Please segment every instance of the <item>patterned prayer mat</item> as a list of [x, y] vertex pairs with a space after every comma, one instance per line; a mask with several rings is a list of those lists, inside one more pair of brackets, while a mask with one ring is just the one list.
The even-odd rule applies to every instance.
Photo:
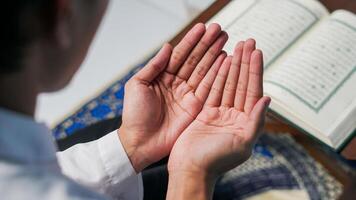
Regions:
[[[265, 134], [259, 140], [250, 159], [243, 164], [227, 173], [217, 182], [214, 199], [310, 199], [314, 200], [323, 199], [335, 199], [341, 194], [342, 188], [341, 184], [336, 180], [299, 145], [294, 141], [292, 137], [286, 134]], [[121, 115], [123, 106], [124, 84], [140, 69], [146, 64], [144, 63], [134, 67], [127, 74], [105, 90], [101, 94], [84, 105], [72, 115], [56, 126], [53, 130], [54, 137], [57, 139], [62, 139], [73, 134], [79, 130], [102, 120], [108, 119]]]
[[254, 149], [254, 152], [250, 159], [243, 164], [225, 174], [216, 186], [215, 199], [307, 199], [336, 199], [342, 193], [342, 185], [333, 177], [318, 163], [311, 157], [306, 152], [301, 146], [297, 144], [291, 136], [287, 134], [265, 134], [259, 140]]

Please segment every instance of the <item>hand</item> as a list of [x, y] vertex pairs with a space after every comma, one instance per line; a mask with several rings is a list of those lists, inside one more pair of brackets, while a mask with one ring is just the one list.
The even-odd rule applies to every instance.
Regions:
[[154, 58], [126, 84], [124, 101], [123, 120], [122, 124], [118, 132], [121, 141], [137, 173], [150, 164], [156, 162], [169, 154], [176, 140], [183, 131], [196, 117], [201, 110], [206, 99], [205, 88], [201, 86], [200, 82], [213, 64], [217, 66], [221, 64], [225, 56], [222, 49], [228, 38], [227, 34], [221, 31], [220, 25], [212, 24], [206, 29], [204, 24], [197, 24], [172, 51], [172, 47], [166, 44]]
[[204, 180], [209, 179], [215, 179], [223, 173], [237, 166], [246, 160], [250, 156], [251, 150], [263, 127], [265, 115], [270, 101], [270, 97], [262, 97], [263, 93], [263, 63], [262, 52], [259, 50], [255, 50], [255, 41], [251, 39], [244, 42], [238, 43], [235, 49], [233, 57], [229, 56], [225, 59], [217, 74], [218, 65], [210, 69], [211, 73], [206, 76], [203, 81], [212, 86], [209, 96], [202, 110], [196, 118], [181, 135], [176, 142], [173, 148], [169, 159], [168, 168], [170, 174], [181, 174], [200, 175], [205, 177]]

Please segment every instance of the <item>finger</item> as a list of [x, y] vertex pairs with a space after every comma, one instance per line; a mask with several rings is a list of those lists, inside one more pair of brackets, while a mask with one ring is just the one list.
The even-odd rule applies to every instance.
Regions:
[[215, 79], [221, 66], [223, 62], [226, 57], [226, 53], [224, 52], [222, 52], [217, 58], [214, 63], [212, 67], [211, 67], [206, 75], [200, 83], [197, 88], [197, 89], [195, 93], [196, 97], [202, 102], [205, 102], [208, 96]]
[[227, 41], [228, 40], [228, 36], [226, 32], [221, 32], [220, 36], [218, 38], [205, 54], [202, 59], [194, 70], [188, 81], [188, 85], [189, 85], [195, 90], [198, 86], [200, 82], [205, 76], [209, 70], [212, 66], [217, 57], [221, 52], [223, 47]]
[[239, 75], [238, 83], [235, 96], [235, 100], [234, 104], [236, 109], [240, 111], [243, 111], [245, 102], [247, 86], [248, 82], [249, 69], [251, 53], [254, 51], [255, 47], [255, 41], [252, 39], [248, 39], [244, 44], [241, 67]]
[[271, 102], [271, 98], [266, 96], [261, 98], [260, 98], [256, 104], [251, 112], [249, 118], [250, 116], [250, 134], [246, 137], [249, 137], [247, 139], [251, 141], [256, 139], [261, 134], [264, 124], [266, 114], [268, 110], [268, 108]]
[[135, 79], [136, 78], [142, 81], [149, 82], [150, 82], [156, 78], [166, 67], [172, 52], [172, 46], [169, 44], [164, 44], [164, 45], [154, 58], [152, 58], [146, 66], [135, 75]]
[[243, 50], [244, 42], [239, 42], [236, 46], [234, 52], [234, 54], [232, 60], [230, 69], [227, 80], [225, 84], [224, 92], [222, 100], [222, 104], [223, 106], [232, 107], [234, 106], [234, 102], [236, 91], [237, 84], [239, 75]]
[[245, 112], [250, 113], [254, 106], [257, 102], [263, 95], [263, 58], [262, 51], [260, 50], [254, 50], [251, 56], [251, 59], [249, 71], [249, 75], [247, 91], [245, 104], [244, 108]]
[[191, 75], [193, 71], [202, 58], [205, 53], [208, 49], [221, 33], [221, 29], [220, 25], [216, 24], [211, 24], [202, 38], [198, 43], [186, 60], [182, 66], [179, 70], [177, 74], [177, 76], [184, 80], [188, 80], [188, 79]]
[[222, 94], [223, 96], [224, 87], [228, 74], [231, 63], [232, 58], [231, 56], [227, 56], [224, 60], [215, 79], [210, 91], [209, 95], [207, 99], [206, 104], [210, 106], [220, 106], [221, 102]]
[[184, 62], [193, 49], [203, 36], [206, 30], [205, 25], [202, 23], [198, 23], [190, 30], [178, 44], [174, 49], [166, 71], [172, 74], [176, 74], [178, 70]]

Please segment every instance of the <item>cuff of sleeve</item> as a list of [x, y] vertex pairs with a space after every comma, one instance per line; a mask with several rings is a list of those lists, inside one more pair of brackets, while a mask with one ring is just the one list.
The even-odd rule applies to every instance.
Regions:
[[119, 138], [116, 130], [105, 136], [98, 141], [98, 146], [101, 158], [105, 169], [109, 177], [109, 183], [112, 187], [110, 193], [116, 193], [113, 195], [125, 199], [143, 199], [143, 183], [141, 173], [137, 175], [129, 159], [121, 142]]

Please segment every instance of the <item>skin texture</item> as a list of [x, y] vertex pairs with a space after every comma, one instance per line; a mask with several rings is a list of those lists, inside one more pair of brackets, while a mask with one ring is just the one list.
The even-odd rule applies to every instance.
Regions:
[[158, 54], [139, 72], [128, 82], [125, 88], [125, 93], [123, 117], [122, 125], [118, 132], [121, 140], [125, 148], [136, 171], [139, 172], [148, 165], [157, 161], [168, 155], [178, 137], [183, 131], [196, 117], [202, 109], [208, 93], [208, 88], [201, 86], [203, 78], [215, 61], [215, 66], [219, 66], [226, 55], [221, 52], [224, 45], [228, 38], [227, 34], [221, 31], [220, 25], [214, 24], [210, 25], [206, 30], [204, 24], [197, 24], [174, 49], [168, 44], [164, 45]]
[[[170, 45], [165, 45], [156, 57], [127, 84], [126, 89], [124, 112], [124, 123], [120, 130], [120, 137], [129, 157], [137, 171], [167, 155], [172, 150], [169, 162], [169, 180], [168, 199], [211, 199], [216, 178], [222, 173], [240, 164], [247, 159], [263, 125], [264, 115], [270, 99], [262, 96], [262, 53], [254, 48], [254, 41], [248, 41], [238, 44], [232, 58], [221, 52], [222, 46], [227, 38], [217, 25], [207, 29], [200, 23], [197, 28], [190, 32], [179, 45], [173, 49]], [[30, 11], [23, 13], [20, 20], [23, 32], [35, 36], [31, 42], [22, 48], [21, 67], [20, 71], [9, 74], [0, 74], [0, 106], [33, 117], [38, 93], [56, 91], [68, 84], [84, 59], [107, 6], [109, 0], [53, 0], [54, 4], [53, 12], [48, 12], [49, 16], [40, 16]], [[339, 198], [342, 199], [354, 199], [355, 183]], [[41, 20], [48, 17], [51, 22], [50, 26]], [[41, 33], [39, 37], [36, 33]]]
[[[254, 142], [258, 136], [263, 124], [264, 114], [270, 98], [262, 97], [262, 53], [256, 49], [252, 39], [238, 45], [233, 57], [227, 55], [222, 49], [228, 38], [227, 34], [215, 23], [206, 28], [204, 24], [197, 24], [176, 47], [166, 44], [152, 60], [127, 83], [125, 91], [123, 122], [117, 133], [136, 171], [139, 172], [147, 166], [170, 154], [169, 165], [170, 180], [168, 198], [199, 199], [210, 199], [216, 178], [222, 173], [242, 163], [249, 155]], [[51, 16], [53, 23], [46, 34], [36, 38], [24, 48], [22, 69], [17, 72], [0, 76], [0, 94], [0, 106], [11, 110], [33, 116], [38, 93], [56, 91], [67, 85], [83, 61], [109, 1], [101, 0], [55, 0], [55, 9]], [[29, 23], [38, 23], [33, 28], [44, 26], [34, 15], [26, 16], [23, 20], [33, 20]]]
[[[265, 114], [270, 102], [270, 97], [263, 97], [262, 79], [263, 73], [262, 52], [259, 50], [255, 50], [255, 41], [250, 39], [245, 42], [241, 42], [237, 44], [233, 57], [229, 56], [225, 58], [220, 68], [211, 68], [212, 74], [205, 76], [206, 85], [212, 85], [209, 95], [202, 110], [191, 124], [186, 128], [173, 147], [169, 160], [168, 167], [170, 179], [167, 199], [206, 199], [211, 198], [213, 185], [218, 177], [223, 173], [237, 166], [246, 160], [251, 155], [251, 150], [263, 127]], [[182, 181], [186, 182], [180, 187], [176, 187]]]

